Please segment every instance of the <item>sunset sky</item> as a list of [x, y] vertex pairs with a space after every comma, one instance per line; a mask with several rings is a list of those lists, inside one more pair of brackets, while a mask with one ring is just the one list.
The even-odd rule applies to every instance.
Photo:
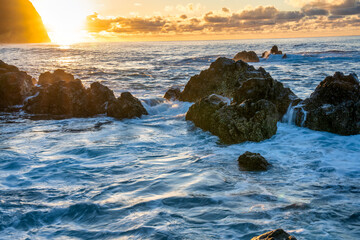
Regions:
[[31, 0], [42, 17], [50, 36], [54, 42], [101, 41], [161, 40], [188, 40], [221, 39], [262, 38], [287, 37], [301, 37], [347, 35], [360, 35], [360, 0], [254, 0], [250, 1], [240, 0], [194, 0], [189, 2], [181, 0], [155, 0], [149, 1], [137, 0]]

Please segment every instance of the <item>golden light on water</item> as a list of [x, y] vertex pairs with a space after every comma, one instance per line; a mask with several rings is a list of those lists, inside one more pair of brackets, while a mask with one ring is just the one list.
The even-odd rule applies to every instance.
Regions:
[[62, 45], [66, 45], [78, 42], [84, 41], [86, 36], [84, 28], [85, 28], [85, 24], [86, 18], [92, 11], [92, 7], [90, 1], [82, 0], [60, 0], [62, 1], [54, 0], [33, 0], [34, 5], [41, 16], [45, 26], [46, 26], [49, 35], [53, 43], [61, 44]]

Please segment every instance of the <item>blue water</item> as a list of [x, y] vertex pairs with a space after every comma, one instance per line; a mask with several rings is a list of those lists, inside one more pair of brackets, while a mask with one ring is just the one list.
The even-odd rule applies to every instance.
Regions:
[[[86, 85], [98, 80], [118, 93], [130, 91], [140, 98], [150, 114], [139, 119], [121, 121], [101, 116], [95, 118], [33, 121], [25, 115], [0, 114], [0, 239], [247, 239], [276, 228], [283, 228], [299, 239], [357, 239], [360, 233], [360, 136], [341, 136], [324, 132], [318, 132], [284, 123], [278, 123], [278, 133], [270, 139], [259, 143], [246, 143], [228, 146], [220, 144], [217, 137], [194, 127], [191, 123], [185, 121], [185, 114], [192, 103], [164, 101], [161, 97], [170, 86], [184, 86], [191, 76], [206, 68], [219, 56], [231, 57], [241, 50], [253, 50], [260, 54], [275, 44], [288, 55], [288, 60], [275, 56], [254, 65], [264, 67], [273, 77], [292, 89], [298, 96], [304, 98], [310, 95], [320, 81], [337, 71], [360, 73], [360, 37], [332, 38], [223, 41], [79, 44], [71, 46], [43, 45], [0, 45], [0, 59], [17, 66], [37, 78], [41, 72], [62, 68], [82, 79]], [[269, 171], [260, 173], [240, 172], [237, 166], [237, 157], [246, 151], [260, 152], [273, 166]]]

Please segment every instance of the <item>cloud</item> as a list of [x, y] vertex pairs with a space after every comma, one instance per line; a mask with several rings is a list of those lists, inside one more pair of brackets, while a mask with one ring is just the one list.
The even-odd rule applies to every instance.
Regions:
[[235, 12], [231, 12], [228, 8], [224, 8], [218, 11], [210, 11], [201, 16], [193, 17], [192, 11], [196, 11], [196, 6], [192, 4], [185, 5], [183, 10], [188, 13], [171, 16], [135, 17], [114, 17], [110, 18], [102, 17], [97, 14], [90, 15], [87, 19], [87, 28], [90, 33], [99, 33], [118, 34], [122, 36], [164, 35], [171, 34], [219, 34], [260, 33], [267, 32], [271, 33], [282, 32], [301, 32], [322, 31], [338, 29], [338, 30], [345, 29], [349, 30], [354, 29], [360, 30], [359, 27], [360, 16], [358, 16], [357, 9], [353, 7], [351, 0], [336, 1], [318, 0], [300, 0], [302, 4], [300, 10], [296, 11], [281, 11], [273, 6], [259, 6], [255, 8], [249, 8]]

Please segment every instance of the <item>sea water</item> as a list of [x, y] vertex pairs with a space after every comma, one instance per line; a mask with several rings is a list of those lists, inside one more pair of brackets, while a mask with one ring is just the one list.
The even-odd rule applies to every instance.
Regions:
[[[360, 136], [341, 136], [325, 132], [319, 132], [295, 126], [290, 121], [278, 124], [278, 133], [270, 139], [259, 143], [248, 142], [234, 145], [224, 145], [214, 136], [197, 128], [190, 122], [185, 121], [185, 115], [191, 103], [166, 101], [161, 97], [170, 86], [184, 87], [190, 77], [209, 67], [210, 63], [222, 56], [231, 58], [241, 50], [254, 50], [259, 55], [276, 44], [289, 57], [273, 56], [252, 65], [265, 68], [273, 77], [292, 89], [301, 98], [307, 98], [325, 77], [337, 71], [360, 74], [360, 37], [250, 40], [175, 42], [91, 43], [67, 46], [51, 45], [0, 45], [0, 59], [25, 71], [36, 78], [43, 72], [61, 68], [81, 79], [87, 86], [96, 80], [111, 88], [117, 95], [128, 90], [141, 100], [150, 114], [141, 118], [121, 121], [102, 116], [61, 120], [32, 120], [25, 115], [0, 113], [0, 239], [247, 239], [273, 229], [282, 228], [299, 239], [358, 239], [360, 232]], [[241, 172], [237, 165], [237, 158], [246, 151], [261, 153], [273, 166], [267, 172]]]

